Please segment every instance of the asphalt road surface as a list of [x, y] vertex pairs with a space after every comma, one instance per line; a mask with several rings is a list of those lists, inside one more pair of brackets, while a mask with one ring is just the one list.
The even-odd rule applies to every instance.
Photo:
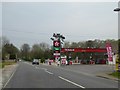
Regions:
[[[16, 70], [8, 81], [4, 87], [5, 88], [118, 88], [118, 81], [108, 79], [97, 77], [93, 74], [88, 72], [89, 73], [83, 71], [77, 70], [76, 71], [71, 68], [77, 68], [77, 66], [59, 66], [61, 67], [46, 65], [41, 65], [43, 64], [37, 65], [32, 65], [31, 63], [25, 62], [19, 62], [19, 65]], [[86, 68], [85, 69], [86, 71]]]

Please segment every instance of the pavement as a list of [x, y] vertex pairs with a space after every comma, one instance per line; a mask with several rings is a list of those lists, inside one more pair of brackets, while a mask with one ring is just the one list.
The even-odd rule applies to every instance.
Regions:
[[5, 66], [2, 70], [2, 71], [1, 75], [0, 75], [2, 79], [0, 79], [1, 85], [0, 89], [2, 89], [5, 85], [13, 73], [16, 69], [18, 65], [19, 64], [13, 64], [15, 65], [11, 65]]
[[116, 80], [116, 81], [120, 80], [120, 79], [117, 78], [111, 75], [108, 75], [112, 73], [113, 72], [103, 72], [105, 73], [102, 72], [95, 75], [98, 77], [109, 79]]

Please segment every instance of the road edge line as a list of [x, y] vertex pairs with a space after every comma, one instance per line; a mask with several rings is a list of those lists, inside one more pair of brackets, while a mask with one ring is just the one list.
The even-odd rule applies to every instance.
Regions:
[[64, 78], [60, 76], [58, 76], [59, 78], [72, 84], [84, 89], [85, 87], [76, 83]]
[[15, 73], [17, 69], [18, 65], [17, 65], [15, 69], [12, 74], [11, 74], [9, 78], [6, 82], [2, 88], [3, 90], [5, 88]]

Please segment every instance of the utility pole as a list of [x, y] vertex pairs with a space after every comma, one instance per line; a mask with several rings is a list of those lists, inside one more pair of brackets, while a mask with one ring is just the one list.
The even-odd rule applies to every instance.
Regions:
[[65, 37], [62, 35], [58, 33], [53, 33], [53, 38], [50, 39], [53, 41], [53, 55], [56, 63], [57, 62], [59, 61], [60, 63], [61, 59], [61, 51], [62, 45], [64, 41]]

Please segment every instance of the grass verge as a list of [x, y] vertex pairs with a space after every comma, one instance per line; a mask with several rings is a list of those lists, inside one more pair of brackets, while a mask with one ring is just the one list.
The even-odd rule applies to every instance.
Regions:
[[2, 63], [0, 63], [0, 68], [2, 68]]
[[114, 72], [110, 74], [108, 75], [110, 75], [119, 79], [120, 79], [120, 72], [119, 71], [115, 71], [117, 72]]
[[4, 61], [6, 62], [1, 62], [0, 64], [0, 68], [3, 68], [8, 65], [12, 65], [16, 63], [15, 61]]

